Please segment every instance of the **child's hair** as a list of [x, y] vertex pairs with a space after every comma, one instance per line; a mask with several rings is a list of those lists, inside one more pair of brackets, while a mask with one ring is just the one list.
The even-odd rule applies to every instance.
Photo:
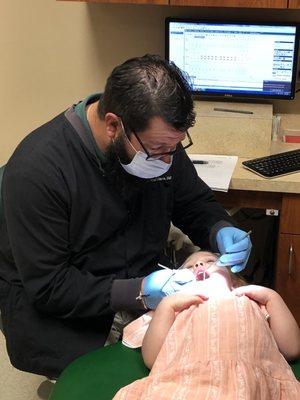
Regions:
[[248, 282], [240, 275], [236, 273], [231, 272], [231, 270], [229, 270], [232, 283], [232, 287], [235, 288], [248, 285]]

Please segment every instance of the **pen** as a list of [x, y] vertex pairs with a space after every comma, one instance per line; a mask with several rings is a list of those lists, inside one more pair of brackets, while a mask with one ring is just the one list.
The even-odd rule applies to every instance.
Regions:
[[193, 162], [192, 160], [193, 164], [208, 164], [208, 161], [200, 160], [193, 160]]
[[220, 108], [216, 107], [215, 109], [214, 107], [214, 111], [230, 112], [234, 113], [249, 114], [253, 114], [253, 112], [252, 111], [240, 110], [232, 109]]

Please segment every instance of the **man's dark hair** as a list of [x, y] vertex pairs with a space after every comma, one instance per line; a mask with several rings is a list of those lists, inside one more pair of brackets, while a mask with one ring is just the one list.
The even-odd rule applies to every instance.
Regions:
[[130, 59], [115, 68], [107, 80], [104, 92], [100, 100], [98, 111], [100, 118], [103, 119], [106, 113], [111, 112], [119, 116], [122, 120], [127, 134], [133, 131], [136, 133], [144, 130], [148, 127], [149, 121], [152, 117], [160, 117], [167, 123], [177, 130], [183, 132], [195, 124], [195, 114], [193, 110], [193, 102], [187, 77], [184, 74], [174, 63], [167, 61], [158, 56], [146, 54], [142, 57], [138, 57]]

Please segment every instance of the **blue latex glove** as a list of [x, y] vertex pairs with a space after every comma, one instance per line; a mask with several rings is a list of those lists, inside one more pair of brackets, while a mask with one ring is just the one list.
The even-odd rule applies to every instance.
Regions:
[[154, 272], [145, 277], [143, 281], [143, 286], [142, 293], [145, 304], [149, 309], [155, 309], [163, 297], [167, 296], [181, 290], [184, 285], [190, 282], [195, 281], [195, 277], [192, 271], [187, 269], [175, 270], [167, 269], [163, 269]]
[[247, 236], [246, 232], [234, 227], [224, 227], [217, 232], [216, 239], [219, 250], [222, 255], [219, 259], [217, 265], [222, 266], [232, 266], [231, 271], [235, 273], [239, 272], [244, 269], [248, 260], [250, 253], [252, 245], [249, 235]]

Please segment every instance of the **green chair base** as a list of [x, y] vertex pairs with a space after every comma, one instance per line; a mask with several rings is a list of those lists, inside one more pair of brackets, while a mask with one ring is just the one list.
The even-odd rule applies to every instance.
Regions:
[[134, 350], [124, 346], [119, 341], [117, 344], [101, 348], [78, 358], [69, 365], [62, 373], [56, 383], [52, 392], [49, 400], [111, 400], [119, 389], [138, 379], [142, 378], [148, 375], [149, 371], [144, 365], [140, 351]]
[[[131, 349], [124, 346], [120, 342], [115, 345], [104, 347], [80, 357], [70, 364], [63, 372], [56, 383], [49, 400], [111, 400], [120, 388], [138, 379], [140, 379], [148, 375], [149, 371], [144, 365], [140, 351]], [[290, 364], [296, 377], [300, 380], [300, 360]]]
[[299, 381], [300, 381], [300, 359], [294, 362], [291, 362], [290, 365], [294, 373], [294, 374]]

